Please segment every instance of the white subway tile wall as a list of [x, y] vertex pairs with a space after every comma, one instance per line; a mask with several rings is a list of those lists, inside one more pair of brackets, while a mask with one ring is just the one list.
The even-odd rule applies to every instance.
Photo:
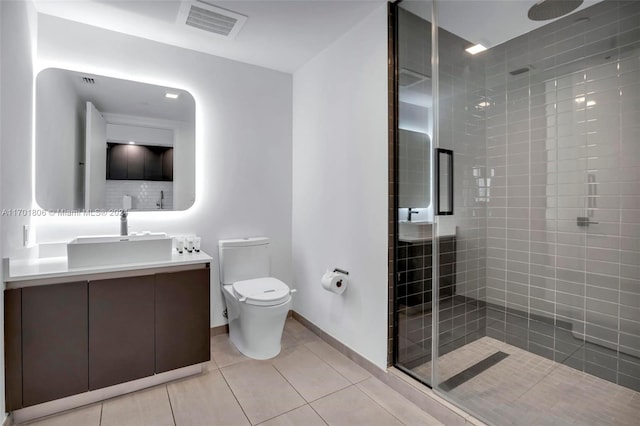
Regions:
[[[605, 1], [494, 48], [486, 52], [486, 94], [490, 106], [486, 110], [486, 172], [491, 177], [487, 207], [486, 294], [488, 308], [487, 335], [621, 385], [640, 391], [640, 194], [640, 1]], [[525, 67], [529, 71], [513, 76], [509, 72]], [[578, 217], [590, 224], [579, 227]]]
[[129, 194], [132, 198], [132, 210], [160, 210], [161, 190], [165, 196], [162, 202], [162, 209], [173, 210], [173, 182], [167, 181], [117, 180], [107, 180], [106, 187], [106, 192], [105, 209], [122, 209], [123, 205], [123, 197]]
[[439, 346], [438, 357], [484, 336], [486, 328], [486, 310], [485, 306], [486, 292], [487, 203], [486, 183], [488, 178], [486, 166], [486, 117], [487, 99], [485, 95], [485, 63], [483, 59], [469, 55], [459, 47], [467, 44], [461, 38], [441, 28], [438, 32], [439, 55], [439, 147], [454, 151], [454, 214], [452, 218], [441, 217], [442, 220], [453, 220], [456, 226], [455, 245], [455, 257], [449, 261], [442, 261], [449, 255], [441, 243], [440, 259]]

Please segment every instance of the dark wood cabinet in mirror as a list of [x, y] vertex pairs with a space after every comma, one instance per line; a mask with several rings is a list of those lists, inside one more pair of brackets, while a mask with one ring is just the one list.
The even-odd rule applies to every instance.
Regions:
[[125, 144], [107, 143], [107, 180], [137, 180], [160, 181], [173, 181], [173, 148], [161, 146], [131, 145]]

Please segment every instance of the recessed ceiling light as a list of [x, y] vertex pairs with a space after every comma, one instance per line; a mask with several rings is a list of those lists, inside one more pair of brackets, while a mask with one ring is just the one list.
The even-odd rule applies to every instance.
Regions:
[[127, 143], [131, 144], [135, 144], [135, 141], [130, 141]]
[[464, 50], [473, 55], [477, 54], [486, 50], [488, 49], [481, 44], [477, 44], [475, 45], [470, 47]]
[[166, 91], [165, 96], [166, 98], [171, 99], [177, 99], [179, 96], [179, 94], [167, 92]]

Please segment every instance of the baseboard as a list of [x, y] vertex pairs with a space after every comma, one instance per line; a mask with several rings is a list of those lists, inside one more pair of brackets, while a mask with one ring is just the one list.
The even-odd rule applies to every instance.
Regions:
[[14, 424], [12, 416], [10, 414], [6, 416], [2, 425], [3, 426], [14, 426]]
[[218, 326], [210, 328], [210, 336], [213, 337], [222, 334], [228, 334], [229, 330], [228, 324]]
[[293, 311], [291, 317], [299, 322], [335, 349], [373, 375], [377, 377], [381, 374], [386, 374], [386, 372], [374, 363], [361, 355], [321, 329], [313, 323], [297, 312]]
[[83, 406], [100, 402], [112, 398], [187, 377], [201, 373], [203, 368], [203, 364], [196, 364], [189, 366], [143, 378], [87, 392], [19, 409], [12, 412], [10, 416], [13, 422], [20, 424], [36, 419], [45, 417], [65, 411]]

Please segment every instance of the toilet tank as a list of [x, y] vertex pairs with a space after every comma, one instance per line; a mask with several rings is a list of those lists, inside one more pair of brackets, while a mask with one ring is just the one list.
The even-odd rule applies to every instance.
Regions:
[[251, 238], [220, 240], [218, 244], [219, 248], [219, 260], [220, 282], [224, 285], [230, 284], [239, 281], [269, 276], [270, 270], [269, 239], [265, 237], [255, 237]]

